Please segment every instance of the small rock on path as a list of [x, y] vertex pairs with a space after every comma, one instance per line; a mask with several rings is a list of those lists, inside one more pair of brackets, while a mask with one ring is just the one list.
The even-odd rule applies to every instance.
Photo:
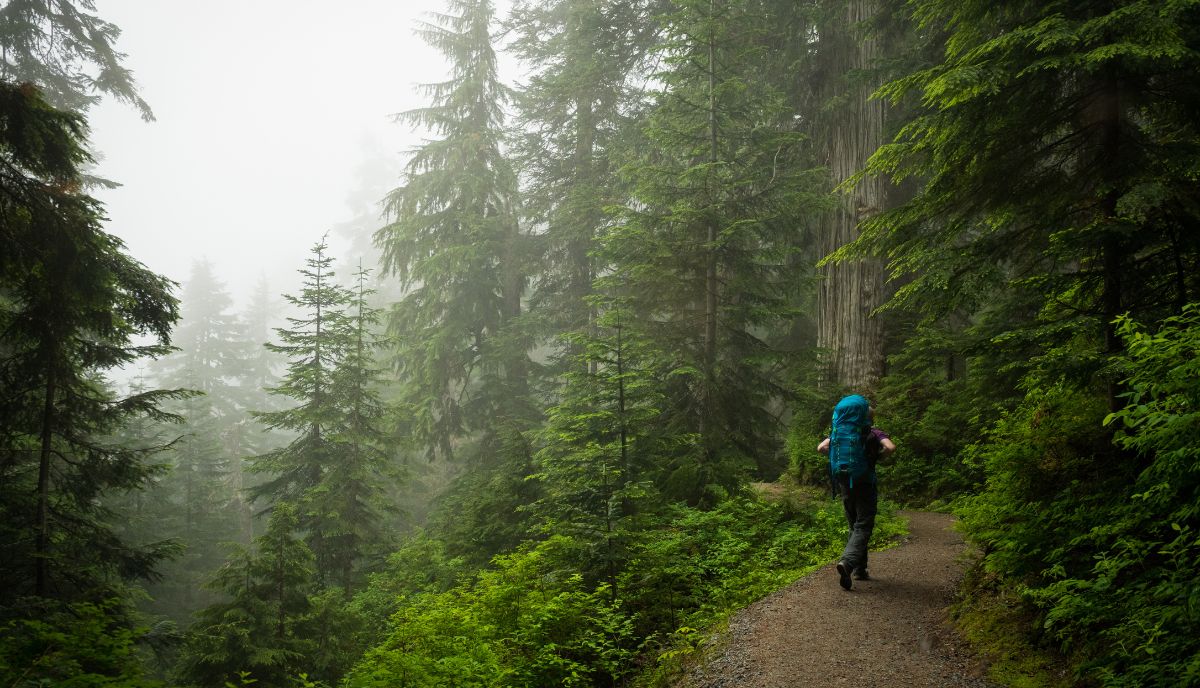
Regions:
[[789, 688], [839, 686], [858, 688], [962, 687], [987, 688], [994, 685], [983, 678], [981, 666], [946, 621], [945, 612], [962, 574], [963, 539], [951, 529], [951, 516], [925, 512], [904, 512], [910, 523], [910, 533], [902, 544], [870, 555], [871, 581], [855, 581], [852, 591], [841, 590], [833, 563], [742, 610], [731, 619], [729, 633], [718, 656], [686, 676], [679, 688]]

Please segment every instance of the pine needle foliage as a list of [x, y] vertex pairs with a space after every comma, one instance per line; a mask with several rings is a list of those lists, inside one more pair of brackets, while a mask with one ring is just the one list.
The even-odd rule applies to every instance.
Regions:
[[[916, 2], [915, 18], [925, 30], [949, 26], [942, 62], [885, 85], [877, 95], [888, 99], [919, 98], [925, 110], [873, 156], [867, 173], [923, 181], [915, 199], [865, 225], [862, 240], [842, 255], [871, 250], [889, 257], [892, 272], [908, 279], [896, 302], [938, 314], [957, 308], [973, 313], [986, 307], [995, 291], [1027, 287], [1047, 295], [1037, 319], [1009, 328], [1007, 342], [1031, 342], [1046, 352], [1081, 331], [1092, 333], [1093, 350], [1075, 349], [1094, 373], [1121, 347], [1112, 322], [1125, 311], [1160, 318], [1176, 312], [1196, 294], [1195, 265], [1200, 247], [1190, 227], [1196, 219], [1194, 181], [1199, 141], [1195, 115], [1200, 93], [1192, 76], [1200, 63], [1194, 5], [1140, 1], [1019, 3], [998, 8], [987, 2]], [[1056, 359], [1035, 357], [1031, 360], [1055, 367]]]
[[525, 281], [525, 244], [516, 217], [517, 176], [501, 149], [505, 105], [510, 91], [499, 81], [490, 32], [494, 8], [485, 0], [450, 0], [447, 13], [437, 14], [416, 33], [445, 56], [451, 65], [450, 79], [422, 87], [432, 104], [397, 116], [398, 120], [429, 130], [435, 137], [412, 152], [402, 185], [386, 196], [385, 209], [391, 222], [375, 234], [386, 274], [396, 277], [407, 292], [389, 313], [389, 332], [397, 342], [396, 368], [405, 387], [403, 400], [419, 447], [450, 457], [456, 440], [473, 433], [494, 434], [496, 424], [519, 406], [527, 362], [520, 338], [509, 338], [504, 331], [520, 313]]
[[539, 263], [532, 276], [530, 304], [541, 334], [555, 347], [567, 345], [563, 359], [552, 370], [578, 362], [579, 351], [566, 340], [552, 341], [561, 333], [586, 331], [598, 315], [586, 299], [593, 293], [593, 280], [606, 269], [596, 256], [596, 237], [611, 219], [606, 209], [623, 201], [627, 190], [618, 174], [623, 140], [636, 123], [636, 113], [643, 104], [642, 83], [648, 76], [648, 62], [660, 37], [654, 2], [597, 2], [590, 0], [561, 0], [554, 2], [518, 2], [507, 20], [514, 36], [508, 48], [531, 73], [516, 96], [515, 151], [522, 175], [522, 215], [531, 228]]
[[171, 283], [128, 256], [121, 241], [101, 229], [101, 205], [82, 191], [81, 166], [91, 160], [83, 148], [86, 129], [82, 117], [51, 107], [33, 85], [0, 82], [0, 230], [5, 248], [0, 259], [0, 415], [0, 469], [5, 487], [2, 505], [6, 541], [12, 543], [0, 569], [5, 599], [28, 595], [68, 600], [98, 593], [102, 597], [123, 579], [154, 576], [154, 565], [175, 550], [173, 544], [161, 542], [140, 548], [128, 547], [115, 536], [108, 511], [98, 499], [108, 492], [141, 489], [160, 469], [151, 459], [162, 445], [120, 445], [111, 441], [125, 424], [139, 417], [165, 422], [175, 417], [159, 409], [163, 402], [188, 396], [182, 391], [147, 390], [119, 398], [104, 381], [103, 373], [144, 357], [166, 354], [172, 324], [179, 315]]
[[96, 15], [93, 0], [55, 0], [51, 2], [32, 0], [9, 0], [0, 7], [0, 79], [17, 83], [24, 82], [35, 84], [55, 107], [83, 114], [106, 94], [134, 106], [146, 122], [154, 119], [151, 109], [138, 93], [131, 71], [121, 63], [126, 55], [116, 50], [114, 45], [120, 34], [120, 28]]
[[802, 136], [794, 131], [782, 95], [756, 76], [764, 19], [753, 2], [679, 2], [663, 20], [667, 38], [658, 52], [666, 67], [657, 77], [665, 85], [645, 121], [638, 151], [622, 170], [634, 192], [612, 227], [603, 232], [599, 253], [609, 272], [599, 279], [601, 293], [625, 303], [633, 316], [626, 324], [632, 333], [659, 346], [668, 401], [663, 418], [668, 433], [696, 437], [694, 447], [675, 456], [661, 457], [660, 478], [665, 494], [697, 503], [712, 503], [774, 453], [775, 419], [768, 407], [784, 393], [771, 368], [780, 361], [764, 335], [787, 320], [790, 312], [788, 262], [798, 243], [795, 229], [804, 213], [817, 208], [819, 178], [806, 163]]
[[359, 268], [354, 292], [334, 282], [333, 259], [327, 255], [325, 239], [315, 244], [301, 274], [305, 279], [299, 295], [285, 295], [289, 302], [301, 310], [301, 316], [288, 318], [293, 327], [276, 329], [282, 344], [267, 344], [268, 348], [289, 358], [288, 374], [271, 392], [298, 402], [294, 407], [254, 414], [268, 427], [296, 433], [292, 442], [251, 459], [251, 470], [269, 476], [251, 490], [255, 497], [294, 504], [306, 542], [316, 556], [318, 580], [323, 585], [338, 585], [347, 593], [359, 579], [361, 565], [371, 542], [379, 538], [378, 518], [383, 487], [393, 477], [381, 429], [384, 413], [378, 394], [379, 372], [374, 366], [375, 344], [373, 330], [379, 313], [367, 304], [372, 291], [367, 286], [369, 272]]

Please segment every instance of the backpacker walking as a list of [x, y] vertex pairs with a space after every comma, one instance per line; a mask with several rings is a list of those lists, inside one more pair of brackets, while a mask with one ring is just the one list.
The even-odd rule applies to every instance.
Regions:
[[867, 399], [859, 394], [842, 398], [834, 408], [831, 434], [817, 446], [819, 453], [828, 453], [831, 480], [842, 501], [849, 528], [849, 535], [841, 558], [836, 566], [841, 587], [849, 591], [852, 587], [852, 577], [861, 580], [869, 579], [867, 551], [877, 512], [878, 490], [875, 465], [879, 457], [894, 452], [895, 445], [886, 433], [872, 427], [873, 412]]

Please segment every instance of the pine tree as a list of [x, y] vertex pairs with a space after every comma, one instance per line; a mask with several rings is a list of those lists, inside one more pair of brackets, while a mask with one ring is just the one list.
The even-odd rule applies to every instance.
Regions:
[[397, 277], [408, 292], [390, 314], [389, 329], [399, 342], [398, 370], [407, 387], [405, 397], [418, 441], [430, 451], [450, 457], [456, 440], [472, 433], [483, 433], [485, 446], [495, 441], [498, 425], [509, 419], [524, 397], [527, 363], [522, 341], [510, 329], [520, 311], [525, 282], [524, 256], [526, 248], [516, 220], [516, 175], [501, 150], [503, 107], [509, 97], [507, 88], [499, 82], [490, 32], [493, 10], [488, 0], [449, 0], [450, 13], [435, 15], [435, 23], [424, 24], [418, 33], [452, 63], [450, 80], [424, 86], [432, 105], [401, 114], [401, 120], [430, 129], [440, 137], [416, 149], [407, 165], [404, 185], [389, 193], [385, 208], [392, 222], [375, 233], [387, 274]]
[[274, 324], [281, 320], [282, 303], [272, 293], [266, 277], [260, 275], [247, 303], [233, 325], [235, 345], [240, 352], [230, 364], [233, 383], [230, 390], [239, 411], [237, 421], [228, 432], [226, 445], [231, 459], [229, 479], [233, 492], [233, 507], [239, 518], [239, 541], [249, 545], [254, 536], [255, 523], [249, 495], [253, 480], [248, 474], [248, 457], [264, 454], [290, 438], [285, 432], [266, 428], [261, 421], [253, 416], [252, 411], [279, 411], [287, 404], [268, 392], [279, 384], [281, 371], [285, 368], [286, 360], [267, 346]]
[[339, 584], [347, 594], [359, 580], [364, 557], [381, 542], [381, 497], [387, 478], [395, 478], [381, 429], [384, 412], [378, 393], [380, 375], [374, 364], [374, 329], [380, 316], [368, 303], [373, 292], [366, 285], [369, 272], [359, 267], [354, 293], [336, 283], [324, 239], [315, 246], [302, 274], [306, 279], [300, 296], [286, 298], [306, 312], [300, 318], [288, 318], [294, 328], [277, 330], [284, 344], [267, 346], [290, 357], [289, 373], [272, 392], [299, 402], [297, 407], [255, 414], [269, 427], [299, 433], [290, 444], [252, 458], [252, 469], [269, 477], [251, 491], [257, 496], [292, 503], [299, 509], [299, 525], [315, 556], [319, 583], [326, 586]]
[[623, 310], [608, 303], [590, 336], [576, 333], [580, 361], [568, 369], [561, 400], [549, 410], [536, 459], [544, 495], [534, 508], [547, 532], [571, 536], [584, 547], [579, 568], [591, 582], [605, 581], [613, 600], [619, 596], [618, 580], [628, 556], [627, 546], [638, 530], [637, 515], [647, 507], [653, 508], [656, 495], [649, 481], [657, 456], [670, 455], [672, 438], [663, 434], [659, 421], [665, 401], [661, 391], [664, 381], [646, 374], [657, 369], [643, 357], [658, 355], [653, 344], [631, 340], [622, 323]]
[[517, 509], [533, 501], [526, 475], [532, 472], [532, 449], [527, 433], [537, 414], [530, 397], [528, 352], [530, 338], [520, 320], [530, 246], [518, 223], [517, 176], [501, 148], [507, 88], [498, 80], [490, 32], [494, 9], [488, 0], [449, 0], [449, 12], [422, 26], [419, 34], [447, 58], [452, 68], [449, 80], [424, 87], [432, 105], [400, 115], [402, 120], [430, 129], [437, 137], [414, 151], [406, 167], [404, 185], [389, 193], [385, 207], [391, 222], [376, 233], [385, 272], [399, 280], [406, 294], [389, 313], [389, 333], [396, 343], [394, 362], [401, 386], [400, 405], [414, 444], [431, 458], [460, 459], [467, 467], [442, 508], [443, 520], [461, 549], [485, 561], [501, 549], [515, 545], [524, 535], [526, 516]]
[[[621, 137], [632, 124], [639, 97], [632, 78], [643, 70], [657, 36], [649, 2], [596, 2], [589, 0], [560, 0], [548, 3], [518, 2], [508, 22], [517, 33], [510, 49], [533, 71], [528, 83], [517, 93], [517, 152], [525, 183], [522, 193], [524, 215], [536, 231], [539, 258], [533, 278], [530, 305], [541, 328], [551, 337], [566, 332], [585, 332], [598, 315], [585, 299], [593, 292], [593, 281], [605, 266], [595, 264], [596, 235], [609, 220], [606, 208], [625, 200], [617, 168]], [[566, 354], [582, 360], [578, 351]]]
[[254, 551], [239, 550], [212, 580], [211, 587], [228, 597], [228, 601], [204, 608], [188, 635], [180, 665], [181, 678], [188, 685], [209, 686], [230, 683], [236, 686], [242, 671], [262, 686], [285, 686], [307, 667], [315, 644], [304, 625], [311, 606], [309, 597], [314, 591], [313, 552], [294, 535], [300, 523], [295, 506], [280, 501], [272, 509], [266, 532], [256, 540]]
[[[887, 50], [886, 33], [879, 25], [882, 4], [874, 0], [853, 0], [849, 2], [821, 2], [821, 18], [816, 27], [819, 38], [815, 46], [818, 78], [813, 80], [822, 96], [812, 114], [814, 132], [829, 167], [831, 188], [846, 182], [864, 167], [869, 156], [883, 143], [889, 112], [885, 102], [870, 97], [880, 82], [880, 64], [886, 59], [896, 59]], [[872, 390], [884, 372], [884, 322], [876, 311], [891, 295], [882, 260], [872, 257], [861, 257], [852, 261], [833, 261], [822, 265], [817, 295], [817, 345], [825, 355], [822, 383], [835, 389]], [[823, 257], [858, 238], [860, 223], [895, 205], [896, 190], [879, 178], [872, 178], [854, 186], [847, 194], [836, 190], [837, 204], [824, 216], [818, 234], [818, 251]]]
[[[165, 353], [171, 326], [179, 314], [170, 283], [128, 256], [119, 240], [101, 230], [99, 203], [81, 192], [79, 166], [90, 160], [83, 147], [84, 124], [80, 117], [48, 106], [34, 86], [0, 82], [0, 156], [3, 160], [0, 206], [4, 251], [0, 260], [0, 386], [5, 390], [0, 411], [0, 469], [4, 478], [2, 519], [13, 544], [0, 567], [5, 600], [27, 595], [64, 599], [111, 590], [110, 583], [125, 578], [153, 576], [154, 565], [172, 549], [163, 544], [134, 549], [117, 540], [98, 498], [109, 491], [139, 489], [157, 470], [147, 459], [159, 448], [151, 446], [118, 447], [106, 441], [133, 417], [168, 418], [158, 404], [185, 394], [154, 389], [118, 399], [102, 379], [103, 372], [145, 356]], [[151, 343], [135, 346], [134, 339], [145, 336]]]
[[666, 86], [645, 126], [644, 153], [626, 167], [635, 193], [620, 222], [603, 237], [603, 254], [613, 271], [602, 280], [607, 293], [627, 299], [634, 316], [627, 326], [660, 348], [663, 379], [670, 381], [665, 419], [674, 434], [693, 437], [692, 448], [664, 459], [660, 479], [669, 495], [709, 503], [774, 453], [775, 422], [769, 405], [783, 393], [778, 379], [768, 374], [775, 354], [762, 335], [788, 318], [788, 261], [798, 241], [794, 228], [817, 207], [817, 177], [806, 162], [801, 137], [794, 132], [781, 94], [756, 77], [764, 23], [754, 3], [697, 1], [678, 3], [666, 26], [669, 38], [661, 52], [670, 68], [658, 76]]
[[229, 311], [233, 303], [206, 260], [194, 263], [192, 273], [182, 292], [181, 321], [173, 336], [178, 349], [152, 366], [160, 385], [194, 390], [203, 394], [167, 407], [184, 420], [166, 457], [170, 460], [171, 470], [155, 486], [161, 501], [153, 527], [158, 534], [176, 536], [185, 547], [184, 555], [164, 569], [164, 583], [150, 589], [159, 607], [182, 619], [209, 600], [195, 598], [203, 582], [224, 561], [223, 544], [237, 539], [240, 530], [237, 487], [229, 478], [244, 451], [232, 437], [247, 412], [239, 407], [232, 382], [235, 366], [245, 346], [236, 341], [235, 318]]
[[323, 539], [335, 527], [310, 508], [309, 500], [339, 456], [335, 433], [344, 419], [334, 387], [334, 371], [347, 352], [347, 326], [345, 310], [350, 294], [334, 281], [333, 259], [326, 255], [327, 245], [323, 239], [313, 247], [305, 268], [300, 271], [304, 279], [299, 296], [285, 295], [287, 301], [300, 310], [300, 316], [287, 318], [292, 328], [277, 328], [282, 344], [267, 344], [268, 349], [289, 357], [289, 370], [279, 385], [270, 391], [298, 402], [297, 406], [277, 411], [258, 412], [254, 415], [268, 427], [296, 433], [289, 444], [251, 458], [251, 470], [269, 476], [251, 490], [253, 497], [269, 499], [271, 503], [287, 502], [297, 505], [301, 527], [307, 533], [308, 543], [317, 557], [318, 571], [324, 583], [332, 572], [331, 554]]
[[[870, 250], [890, 256], [893, 273], [912, 279], [900, 292], [899, 304], [913, 304], [933, 316], [956, 310], [974, 314], [996, 313], [983, 337], [998, 344], [1015, 369], [1043, 368], [1052, 376], [1069, 369], [1073, 378], [1090, 378], [1121, 348], [1112, 323], [1123, 311], [1156, 318], [1178, 311], [1196, 295], [1195, 265], [1200, 246], [1188, 228], [1195, 224], [1194, 191], [1187, 169], [1197, 150], [1195, 70], [1197, 42], [1193, 10], [1181, 5], [1130, 0], [1084, 5], [1027, 5], [996, 13], [988, 3], [925, 1], [913, 6], [921, 27], [951, 26], [941, 62], [883, 86], [880, 95], [893, 99], [920, 98], [926, 109], [871, 158], [870, 174], [920, 180], [920, 191], [911, 201], [867, 223], [862, 240], [843, 255]], [[1118, 406], [1117, 385], [1110, 384], [1110, 405]]]
[[374, 291], [366, 287], [369, 271], [360, 266], [355, 275], [355, 289], [348, 304], [346, 351], [332, 372], [330, 390], [342, 416], [338, 425], [330, 429], [333, 445], [333, 459], [310, 499], [315, 522], [327, 530], [319, 538], [330, 549], [328, 567], [331, 581], [336, 581], [348, 595], [359, 578], [361, 564], [368, 552], [382, 552], [385, 540], [380, 521], [385, 478], [398, 478], [390, 460], [381, 426], [386, 414], [378, 395], [380, 376], [373, 357], [378, 346], [373, 333], [379, 320], [379, 309], [372, 308], [368, 302]]
[[134, 106], [146, 121], [154, 120], [151, 109], [138, 93], [130, 71], [122, 63], [123, 56], [113, 45], [120, 34], [119, 28], [94, 14], [94, 4], [88, 0], [77, 2], [65, 0], [51, 3], [11, 1], [0, 7], [0, 81], [35, 84], [54, 107], [83, 114], [105, 94]]

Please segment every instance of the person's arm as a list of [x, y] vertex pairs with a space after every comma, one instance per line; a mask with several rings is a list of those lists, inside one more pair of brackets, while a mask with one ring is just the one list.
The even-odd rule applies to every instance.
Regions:
[[885, 438], [881, 438], [881, 455], [887, 455], [893, 452], [896, 448], [896, 446], [892, 440], [887, 437], [883, 437]]
[[830, 442], [830, 438], [826, 438], [821, 441], [817, 447], [817, 450], [819, 453], [826, 454], [829, 452]]

